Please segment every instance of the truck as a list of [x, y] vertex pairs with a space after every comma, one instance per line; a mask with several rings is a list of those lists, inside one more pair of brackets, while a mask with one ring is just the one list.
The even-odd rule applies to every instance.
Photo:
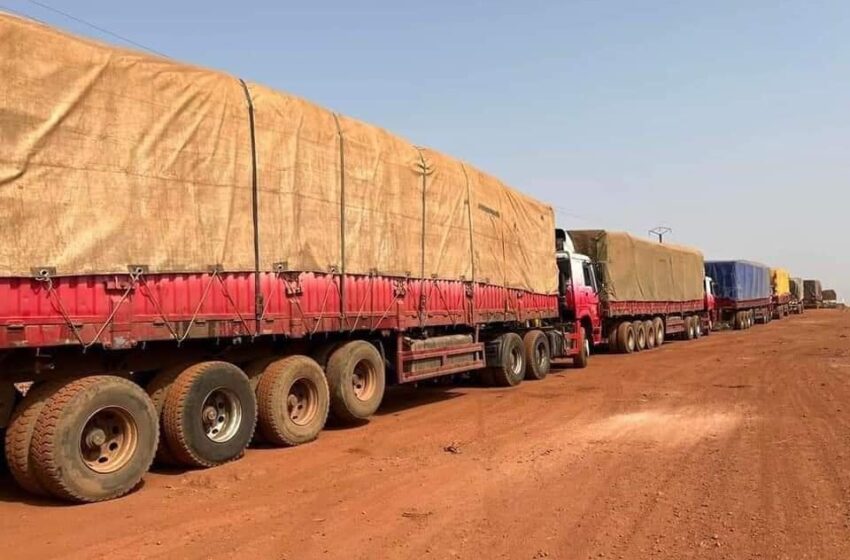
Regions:
[[837, 294], [835, 290], [831, 289], [823, 289], [822, 293], [823, 301], [823, 306], [827, 308], [836, 308], [838, 305], [837, 298]]
[[383, 130], [254, 83], [216, 72], [72, 36], [35, 22], [0, 13], [0, 112], [3, 116], [3, 141], [0, 145], [0, 387], [0, 421], [8, 466], [18, 485], [33, 493], [75, 502], [94, 502], [120, 497], [138, 485], [153, 462], [205, 469], [239, 459], [255, 436], [270, 446], [299, 446], [318, 438], [330, 414], [339, 423], [360, 424], [378, 411], [388, 384], [413, 383], [472, 370], [487, 384], [508, 387], [527, 379], [543, 380], [554, 362], [586, 367], [590, 340], [559, 290], [553, 209], [465, 163], [411, 144]]
[[804, 299], [804, 283], [802, 278], [794, 277], [790, 279], [790, 285], [791, 297], [789, 301], [789, 308], [792, 313], [797, 314], [802, 314], [804, 311], [804, 307], [803, 303]]
[[629, 353], [651, 349], [663, 344], [669, 336], [691, 340], [711, 332], [713, 300], [711, 282], [703, 274], [703, 255], [696, 249], [638, 238], [627, 233], [602, 230], [571, 230], [560, 236], [558, 259], [563, 284], [571, 285], [575, 294], [569, 297], [564, 306], [574, 311], [570, 317], [580, 322], [585, 332], [593, 333], [593, 343], [604, 345], [612, 352]]
[[766, 323], [770, 321], [773, 313], [770, 269], [762, 264], [744, 260], [727, 260], [725, 261], [706, 261], [705, 266], [705, 273], [712, 278], [715, 284], [715, 297], [717, 318], [719, 325], [731, 326], [737, 330], [747, 329], [757, 322]]
[[772, 301], [772, 319], [781, 319], [788, 315], [791, 311], [791, 285], [790, 275], [787, 270], [780, 268], [770, 268], [771, 279]]
[[823, 299], [823, 293], [821, 281], [816, 279], [806, 279], [804, 282], [804, 307], [816, 309], [822, 307]]

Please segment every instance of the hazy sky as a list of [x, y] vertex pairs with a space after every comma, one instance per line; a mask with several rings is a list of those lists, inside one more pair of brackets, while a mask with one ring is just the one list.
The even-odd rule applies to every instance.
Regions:
[[[701, 247], [707, 258], [744, 258], [790, 269], [794, 276], [816, 277], [850, 297], [850, 1], [583, 1], [461, 2], [251, 1], [149, 0], [145, 2], [43, 0], [50, 5], [178, 59], [220, 69], [303, 96], [338, 111], [378, 124], [413, 141], [459, 157], [556, 206], [559, 224], [567, 228], [604, 227], [645, 235], [649, 228], [662, 224], [674, 228], [669, 240]], [[0, 5], [82, 34], [118, 42], [109, 36], [28, 1], [0, 0]]]

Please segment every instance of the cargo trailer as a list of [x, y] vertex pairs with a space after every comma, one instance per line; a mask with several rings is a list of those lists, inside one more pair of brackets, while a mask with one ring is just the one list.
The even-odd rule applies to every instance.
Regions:
[[728, 261], [706, 261], [705, 266], [705, 273], [713, 279], [715, 284], [715, 300], [718, 323], [731, 325], [736, 329], [747, 329], [757, 322], [766, 323], [770, 321], [772, 316], [772, 297], [770, 268], [758, 263], [741, 260], [730, 260]]
[[770, 268], [771, 279], [772, 301], [772, 319], [781, 319], [788, 315], [791, 311], [791, 302], [792, 298], [791, 291], [791, 280], [790, 275], [787, 270], [780, 268]]
[[818, 308], [822, 307], [823, 300], [822, 285], [820, 280], [814, 279], [806, 279], [804, 282], [804, 308]]
[[[572, 260], [572, 282], [584, 272], [585, 284], [592, 283], [592, 289], [587, 289], [584, 298], [575, 296], [568, 306], [573, 308], [579, 321], [584, 315], [585, 331], [594, 332], [594, 342], [606, 345], [610, 351], [629, 353], [659, 346], [670, 336], [691, 340], [710, 333], [713, 327], [713, 299], [710, 279], [705, 278], [702, 253], [695, 249], [638, 238], [626, 233], [601, 230], [571, 230], [562, 238], [570, 243], [561, 243], [568, 248], [559, 259], [559, 267], [568, 268], [562, 264]], [[590, 312], [582, 311], [589, 306]]]
[[791, 297], [789, 303], [789, 308], [793, 314], [802, 314], [804, 311], [804, 307], [803, 303], [804, 299], [804, 286], [803, 279], [794, 277], [790, 279], [790, 285]]
[[[340, 422], [362, 423], [379, 408], [387, 383], [410, 383], [474, 370], [487, 384], [507, 386], [545, 377], [553, 362], [587, 365], [588, 339], [565, 305], [554, 248], [553, 209], [463, 162], [407, 142], [383, 130], [254, 83], [223, 74], [70, 36], [38, 23], [0, 14], [0, 113], [3, 123], [0, 184], [0, 426], [6, 433], [6, 456], [14, 478], [27, 490], [81, 503], [115, 498], [135, 488], [154, 460], [203, 469], [239, 458], [257, 432], [267, 444], [291, 447], [316, 439], [330, 413]], [[31, 387], [23, 398], [17, 387]]]
[[838, 305], [837, 298], [837, 294], [835, 290], [831, 289], [824, 289], [822, 292], [823, 302], [823, 306], [827, 308], [836, 308]]

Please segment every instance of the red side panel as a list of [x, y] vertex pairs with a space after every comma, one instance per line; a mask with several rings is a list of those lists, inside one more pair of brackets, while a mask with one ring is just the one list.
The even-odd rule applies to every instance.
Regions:
[[376, 276], [346, 276], [306, 273], [261, 273], [259, 280], [259, 307], [254, 273], [210, 273], [203, 274], [67, 277], [45, 280], [0, 278], [0, 348], [101, 344], [113, 348], [129, 347], [144, 341], [281, 334], [298, 338], [321, 332], [398, 330], [430, 326], [467, 325], [558, 317], [557, 296], [458, 281], [405, 279]]
[[705, 307], [705, 302], [703, 299], [680, 302], [640, 302], [634, 301], [612, 302], [608, 302], [603, 305], [604, 312], [607, 317], [629, 316], [640, 315], [660, 315], [677, 314], [703, 311]]

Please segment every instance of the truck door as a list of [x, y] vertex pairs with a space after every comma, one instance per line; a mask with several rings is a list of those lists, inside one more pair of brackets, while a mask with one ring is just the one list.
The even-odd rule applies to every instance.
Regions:
[[593, 329], [593, 338], [595, 344], [601, 341], [601, 321], [598, 291], [598, 284], [594, 267], [590, 261], [582, 261], [582, 270], [584, 278], [584, 285], [581, 305], [587, 312], [590, 317]]

